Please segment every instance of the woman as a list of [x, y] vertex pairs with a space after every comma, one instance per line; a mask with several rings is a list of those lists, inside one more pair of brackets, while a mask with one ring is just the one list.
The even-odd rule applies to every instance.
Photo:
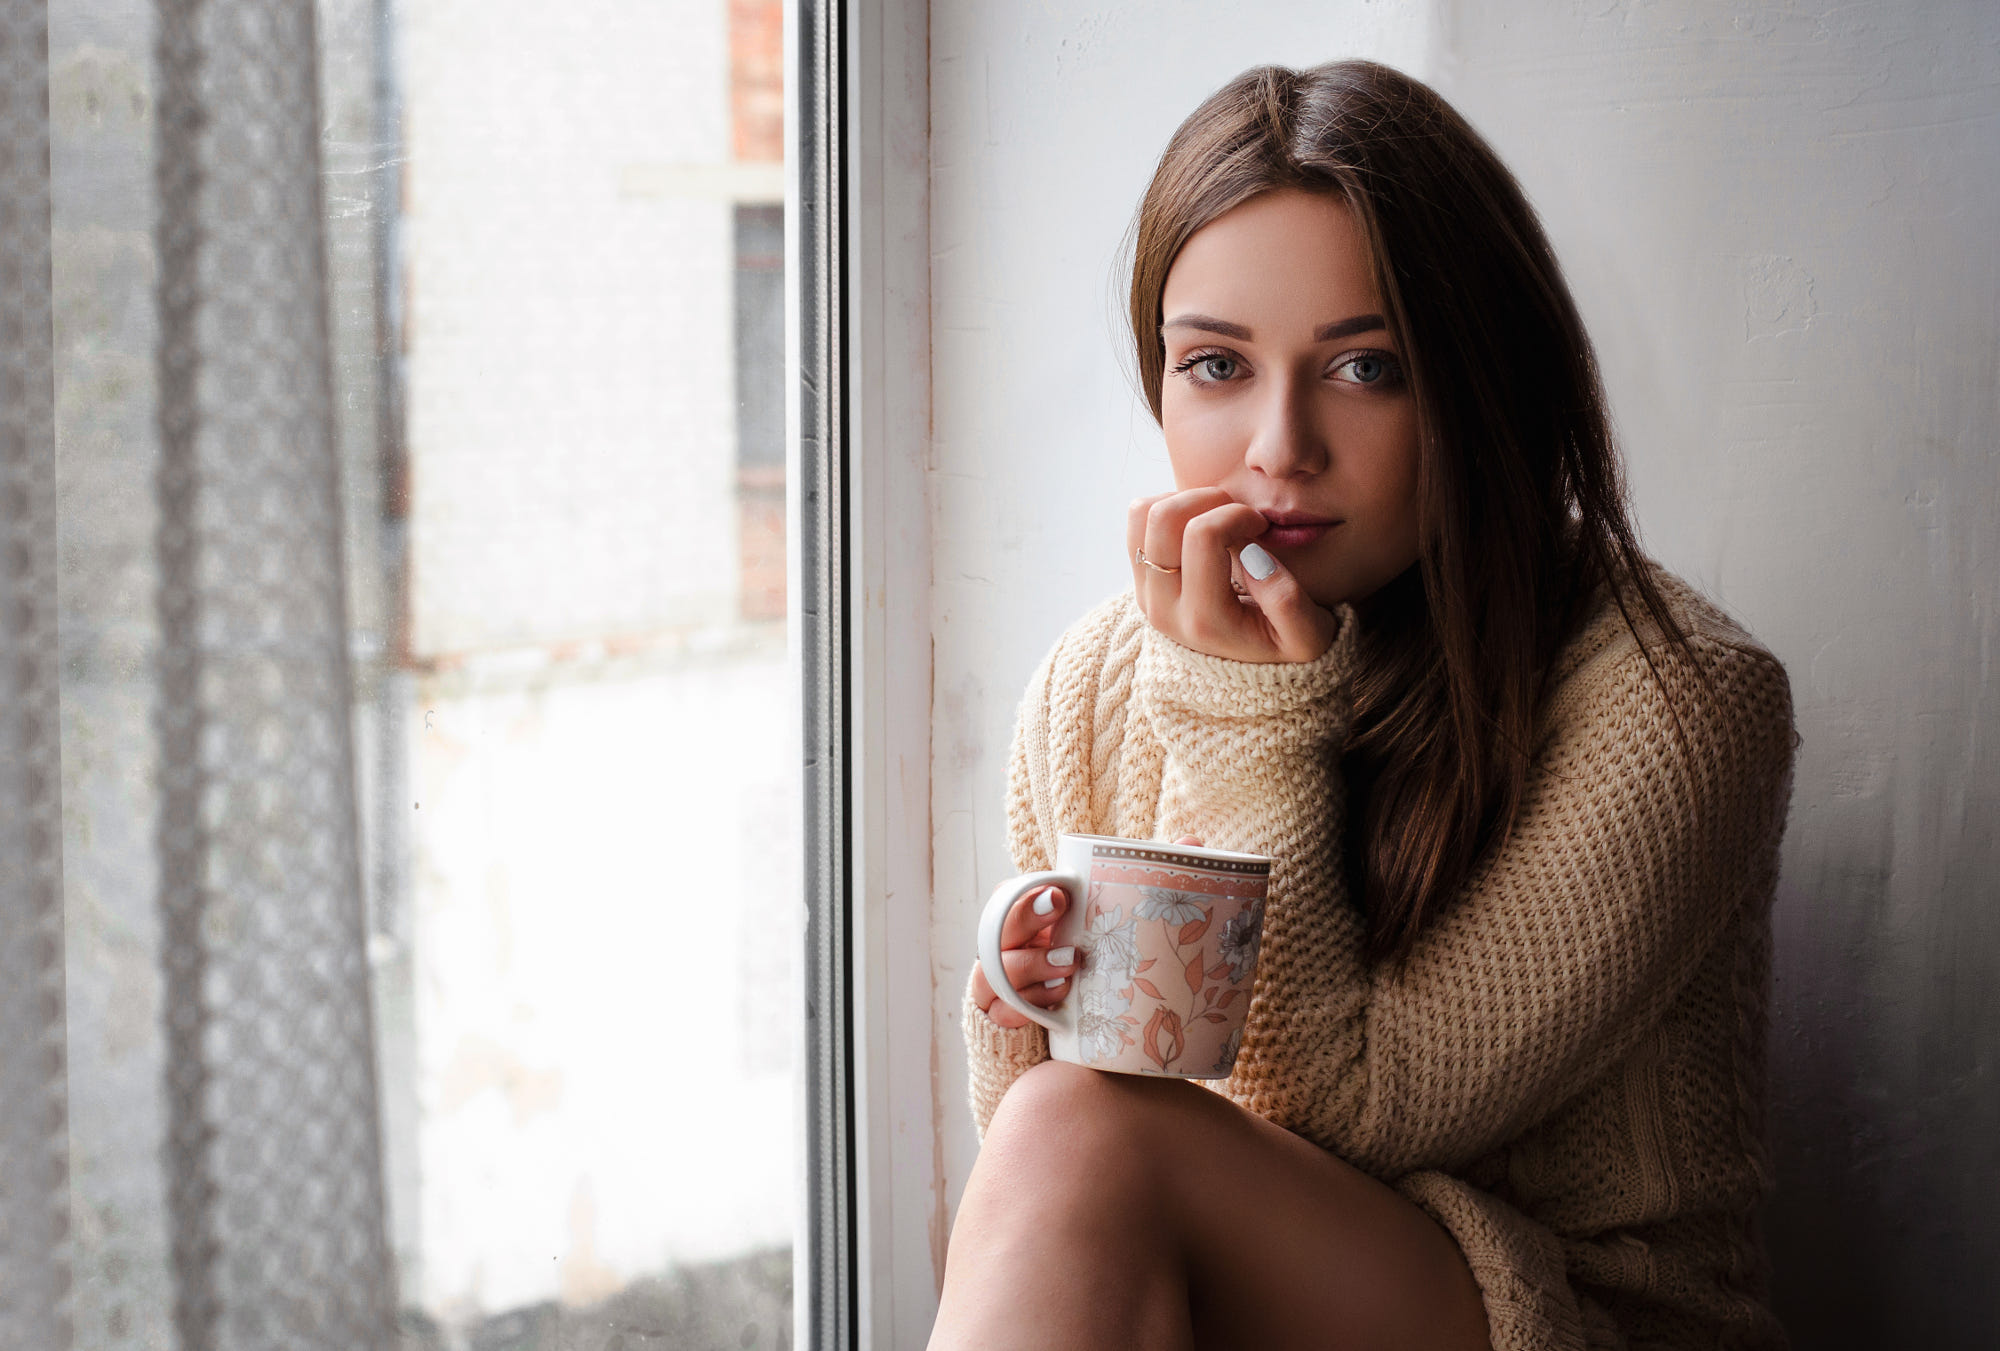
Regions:
[[[973, 973], [964, 1014], [983, 1149], [958, 1213], [932, 1347], [1769, 1347], [1785, 1341], [1767, 1306], [1754, 1211], [1766, 1190], [1762, 1066], [1771, 902], [1794, 749], [1788, 683], [1774, 657], [1635, 547], [1590, 346], [1538, 222], [1492, 151], [1429, 88], [1376, 64], [1246, 72], [1196, 109], [1166, 149], [1139, 211], [1130, 308], [1142, 385], [1167, 442], [1177, 490], [1133, 504], [1126, 531], [1134, 588], [1071, 626], [1034, 678], [1020, 713], [1008, 801], [1012, 854], [1022, 870], [1048, 868], [1060, 831], [1199, 840], [1276, 859], [1255, 996], [1234, 1073], [1214, 1089], [1046, 1062], [1046, 1041]], [[1046, 938], [1070, 898], [1053, 889], [1019, 908], [1003, 943], [1009, 980], [1047, 1007], [1061, 1003], [1076, 959]]]

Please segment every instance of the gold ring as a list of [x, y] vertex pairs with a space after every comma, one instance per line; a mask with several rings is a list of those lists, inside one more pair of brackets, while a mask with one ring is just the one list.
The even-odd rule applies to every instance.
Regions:
[[1181, 567], [1167, 567], [1154, 563], [1146, 558], [1142, 549], [1135, 549], [1135, 561], [1157, 572], [1164, 574], [1177, 574], [1181, 571]]

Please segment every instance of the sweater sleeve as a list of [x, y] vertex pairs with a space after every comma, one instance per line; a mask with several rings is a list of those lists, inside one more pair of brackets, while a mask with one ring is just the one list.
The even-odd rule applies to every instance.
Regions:
[[[1569, 677], [1548, 702], [1523, 806], [1509, 837], [1489, 854], [1454, 904], [1430, 925], [1405, 963], [1370, 969], [1360, 958], [1360, 914], [1333, 894], [1317, 922], [1301, 922], [1298, 949], [1285, 953], [1267, 933], [1266, 954], [1274, 958], [1270, 1056], [1291, 1066], [1291, 1075], [1235, 1086], [1252, 1107], [1380, 1177], [1462, 1167], [1550, 1112], [1626, 1055], [1671, 1002], [1745, 897], [1767, 892], [1788, 800], [1793, 742], [1789, 690], [1781, 665], [1759, 647], [1696, 636], [1691, 657], [1677, 649], [1613, 644]], [[1211, 761], [1211, 791], [1243, 799], [1269, 795], [1255, 783], [1221, 784], [1218, 773], [1240, 777], [1257, 762]], [[1169, 760], [1198, 756], [1205, 732], [1185, 718], [1165, 726]], [[1321, 841], [1313, 866], [1333, 866], [1333, 843]]]
[[1657, 647], [1649, 659], [1633, 642], [1608, 650], [1557, 690], [1515, 828], [1416, 947], [1405, 967], [1377, 972], [1365, 1018], [1346, 1043], [1350, 1059], [1330, 1087], [1328, 1124], [1362, 1161], [1389, 1175], [1420, 1166], [1459, 1166], [1513, 1137], [1625, 1058], [1665, 1011], [1748, 897], [1768, 895], [1789, 800], [1794, 739], [1788, 681], [1780, 664], [1763, 649], [1696, 636], [1692, 653]]
[[[1135, 650], [1127, 596], [1100, 605], [1068, 629], [1032, 675], [1019, 707], [1010, 753], [1006, 806], [1009, 852], [1017, 874], [1052, 868], [1058, 836], [1064, 831], [1098, 832], [1108, 779], [1114, 776], [1113, 752], [1122, 716], [1123, 692], [1129, 688]], [[982, 1136], [1007, 1089], [1028, 1069], [1048, 1057], [1047, 1034], [1038, 1024], [1011, 1029], [1002, 1028], [974, 1003], [969, 979], [961, 1011], [968, 1062], [969, 1096], [974, 1123]]]
[[[1049, 1055], [1046, 1030], [1033, 1023], [1014, 1029], [1001, 1028], [975, 1001], [969, 978], [961, 1011], [968, 1062], [969, 1103], [976, 1128], [982, 1138], [1005, 1092], [1020, 1076]], [[1060, 646], [1035, 670], [1018, 712], [1009, 765], [1008, 810], [1011, 858], [1018, 873], [1047, 870], [1052, 865], [1054, 836], [1035, 810], [1035, 786], [1028, 762], [1030, 745], [1046, 745], [1048, 722], [1047, 698], [1051, 666], [1061, 652]]]

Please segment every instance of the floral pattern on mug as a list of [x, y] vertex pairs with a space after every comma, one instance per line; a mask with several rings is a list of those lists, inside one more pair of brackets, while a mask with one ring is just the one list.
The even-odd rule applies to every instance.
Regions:
[[1136, 910], [1138, 918], [1150, 920], [1162, 920], [1173, 925], [1185, 925], [1206, 917], [1208, 913], [1203, 897], [1197, 893], [1154, 887], [1141, 887], [1142, 898]]
[[1260, 944], [1265, 878], [1155, 865], [1106, 868], [1090, 882], [1082, 925], [1073, 940], [1083, 958], [1078, 980], [1077, 1053], [1081, 1062], [1128, 1072], [1204, 1077], [1226, 1076], [1238, 1042]]
[[1259, 899], [1225, 922], [1220, 936], [1219, 955], [1229, 964], [1232, 980], [1240, 981], [1253, 971], [1260, 951], [1263, 904]]
[[1099, 986], [1085, 991], [1078, 1021], [1078, 1036], [1087, 1062], [1101, 1062], [1113, 1059], [1135, 1043], [1130, 1033], [1138, 1021], [1129, 1014], [1131, 1000], [1129, 984], [1122, 992], [1108, 986]]
[[1104, 974], [1106, 979], [1122, 983], [1129, 982], [1138, 961], [1135, 933], [1136, 919], [1125, 918], [1122, 906], [1113, 906], [1093, 913], [1085, 930], [1076, 940], [1076, 945], [1085, 954], [1087, 966]]
[[1212, 1077], [1223, 1077], [1230, 1073], [1240, 1048], [1243, 1029], [1239, 1026], [1232, 1031], [1219, 1052], [1211, 1071]]

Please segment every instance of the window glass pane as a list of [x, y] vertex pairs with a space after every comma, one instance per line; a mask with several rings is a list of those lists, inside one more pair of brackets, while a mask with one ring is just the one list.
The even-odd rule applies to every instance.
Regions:
[[[791, 1248], [800, 1202], [801, 829], [796, 656], [786, 650], [782, 0], [316, 0], [326, 260], [343, 490], [356, 760], [390, 1221], [407, 1348], [779, 1348], [792, 1341]], [[52, 0], [49, 6], [67, 992], [76, 1346], [101, 1351], [172, 1346], [174, 1293], [161, 1150], [165, 1126], [156, 843], [157, 468], [153, 17], [147, 0]]]
[[385, 485], [383, 512], [401, 538], [377, 555], [402, 608], [380, 646], [395, 694], [379, 703], [385, 768], [369, 807], [375, 835], [406, 850], [398, 885], [378, 897], [383, 1048], [396, 1236], [411, 1324], [448, 1345], [766, 1347], [789, 1345], [795, 1163], [794, 1064], [799, 846], [793, 677], [785, 646], [781, 13], [775, 0], [607, 0], [556, 6], [536, 0], [404, 0], [392, 18], [402, 160], [389, 301], [401, 363], [401, 474]]

